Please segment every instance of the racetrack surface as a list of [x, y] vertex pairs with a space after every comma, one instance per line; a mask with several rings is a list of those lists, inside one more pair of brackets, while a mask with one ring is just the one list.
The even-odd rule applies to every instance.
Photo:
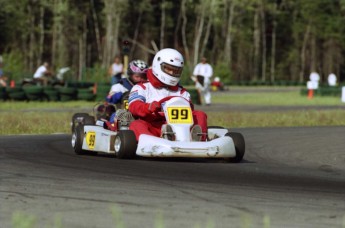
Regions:
[[226, 163], [220, 160], [198, 159], [148, 159], [120, 160], [108, 155], [95, 155], [81, 156], [74, 154], [70, 144], [70, 135], [40, 135], [0, 136], [0, 227], [11, 227], [11, 218], [16, 211], [37, 217], [37, 227], [50, 227], [58, 217], [64, 227], [122, 227], [154, 227], [345, 227], [345, 127], [295, 127], [293, 128], [258, 128], [232, 129], [244, 135], [247, 148], [244, 161], [238, 164]]

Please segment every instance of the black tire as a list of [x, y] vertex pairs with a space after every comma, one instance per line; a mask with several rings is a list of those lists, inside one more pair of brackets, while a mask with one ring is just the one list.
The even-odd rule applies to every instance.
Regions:
[[130, 159], [134, 158], [136, 154], [137, 144], [136, 138], [134, 132], [130, 130], [122, 130], [120, 131], [119, 131], [115, 138], [114, 147], [116, 157], [120, 159]]
[[73, 96], [76, 94], [76, 90], [75, 88], [67, 87], [60, 87], [59, 90], [60, 94], [68, 95]]
[[83, 120], [83, 124], [86, 125], [95, 125], [95, 118], [94, 117], [89, 115], [90, 116], [85, 116]]
[[245, 153], [245, 141], [243, 135], [240, 133], [233, 132], [229, 132], [224, 136], [228, 136], [231, 137], [234, 143], [236, 152], [236, 156], [232, 158], [227, 158], [226, 160], [230, 162], [236, 163], [240, 162], [243, 158]]
[[84, 136], [84, 129], [83, 125], [77, 125], [74, 130], [72, 134], [72, 138], [71, 141], [72, 147], [73, 147], [76, 154], [81, 155], [87, 154], [87, 151], [82, 149], [83, 142]]
[[12, 92], [8, 93], [9, 98], [16, 101], [20, 101], [27, 100], [27, 98], [24, 91], [20, 91], [22, 92]]
[[50, 89], [44, 89], [44, 93], [46, 97], [48, 100], [49, 101], [58, 101], [59, 99], [59, 92], [57, 90], [53, 90], [52, 88]]
[[80, 100], [93, 101], [95, 97], [96, 96], [92, 93], [85, 93], [79, 94], [78, 92], [77, 99]]
[[215, 129], [226, 129], [224, 127], [220, 126], [208, 126], [208, 129], [212, 128]]
[[77, 123], [83, 122], [85, 117], [91, 116], [89, 114], [85, 113], [76, 113], [72, 116], [71, 125], [71, 129], [72, 133], [74, 132], [76, 124], [77, 125], [79, 124]]

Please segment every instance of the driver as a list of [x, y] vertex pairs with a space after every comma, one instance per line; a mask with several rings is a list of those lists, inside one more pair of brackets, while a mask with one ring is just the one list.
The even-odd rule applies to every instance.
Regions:
[[[112, 86], [106, 98], [106, 101], [111, 104], [116, 104], [121, 103], [125, 93], [129, 92], [135, 84], [146, 81], [147, 79], [146, 75], [148, 68], [148, 66], [146, 62], [138, 59], [139, 60], [134, 60], [129, 63], [128, 66], [127, 72], [128, 78], [123, 78], [117, 83], [113, 85]], [[116, 112], [114, 112], [110, 115], [109, 122], [111, 124], [113, 124], [115, 120]], [[124, 108], [127, 109], [128, 104], [122, 104], [126, 107]], [[107, 127], [110, 129], [113, 129], [113, 125]]]
[[112, 86], [106, 98], [106, 101], [110, 103], [115, 104], [120, 103], [124, 93], [125, 93], [131, 90], [134, 85], [140, 82], [145, 81], [146, 81], [146, 73], [148, 69], [148, 65], [142, 60], [134, 60], [129, 63], [127, 71], [128, 78], [123, 78], [117, 83]]
[[[165, 117], [157, 114], [157, 113], [161, 108], [159, 101], [164, 98], [171, 96], [180, 96], [191, 102], [190, 94], [181, 86], [178, 84], [181, 76], [184, 64], [183, 56], [175, 49], [166, 48], [157, 52], [153, 60], [152, 69], [147, 70], [147, 77], [148, 81], [144, 83], [140, 83], [134, 86], [131, 91], [129, 97], [129, 110], [133, 115], [137, 119], [132, 122], [129, 128], [131, 130], [135, 133], [137, 141], [139, 138], [140, 134], [145, 134], [159, 137], [163, 136], [168, 132], [173, 132], [170, 126], [165, 124]], [[195, 126], [198, 126], [198, 130], [203, 133], [201, 139], [202, 140], [206, 140], [207, 135], [207, 117], [205, 112], [193, 110], [192, 113]], [[170, 140], [173, 140], [173, 137], [166, 137]]]

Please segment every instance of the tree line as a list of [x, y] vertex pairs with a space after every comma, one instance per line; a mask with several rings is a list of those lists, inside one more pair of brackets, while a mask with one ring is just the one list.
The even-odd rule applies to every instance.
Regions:
[[215, 75], [220, 76], [225, 82], [238, 81], [250, 81], [273, 82], [281, 80], [301, 82], [308, 80], [310, 72], [315, 71], [319, 73], [323, 82], [330, 73], [334, 73], [341, 79], [345, 78], [344, 64], [345, 18], [345, 0], [184, 0], [35, 0], [20, 0], [16, 1], [0, 0], [0, 53], [4, 61], [4, 69], [13, 72], [32, 72], [44, 61], [50, 61], [55, 68], [69, 66], [75, 71], [74, 79], [82, 79], [84, 70], [88, 68], [106, 69], [111, 63], [115, 55], [128, 54], [129, 59], [138, 58], [151, 62], [155, 52], [162, 48], [170, 47], [179, 50], [185, 56], [186, 68], [183, 73], [188, 76], [202, 56], [206, 56], [214, 68]]

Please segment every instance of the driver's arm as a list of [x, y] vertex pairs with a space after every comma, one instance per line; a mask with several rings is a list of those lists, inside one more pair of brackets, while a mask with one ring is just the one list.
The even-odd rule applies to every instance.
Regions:
[[159, 109], [160, 109], [160, 106], [158, 102], [146, 103], [146, 97], [145, 88], [140, 85], [135, 85], [132, 89], [129, 96], [129, 111], [134, 115], [132, 116], [144, 118], [150, 116], [154, 116], [154, 114], [153, 113]]
[[142, 117], [142, 118], [152, 114], [153, 113], [149, 111], [148, 106], [151, 104], [147, 103], [142, 102], [144, 101], [137, 100], [136, 101], [130, 102], [129, 105], [129, 110], [133, 115], [134, 116], [138, 117]]

